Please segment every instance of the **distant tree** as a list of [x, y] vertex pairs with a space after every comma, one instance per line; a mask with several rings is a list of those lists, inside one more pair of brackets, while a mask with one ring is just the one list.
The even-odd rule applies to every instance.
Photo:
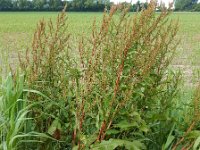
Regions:
[[[47, 0], [34, 0], [32, 1], [34, 8], [34, 10], [43, 10], [45, 5], [47, 5]], [[46, 9], [47, 9], [47, 8], [46, 7]]]
[[143, 3], [142, 3], [139, 1], [137, 1], [136, 4], [132, 4], [132, 6], [131, 11], [135, 12], [140, 11], [143, 9], [147, 9], [148, 5], [148, 3], [147, 2]]
[[62, 10], [65, 4], [67, 3], [67, 10], [80, 11], [103, 11], [105, 7], [110, 8], [110, 0], [0, 0], [0, 11], [3, 10], [33, 10], [38, 11], [43, 10], [47, 11], [50, 10], [54, 11], [58, 11]]
[[194, 5], [194, 11], [200, 11], [200, 3], [198, 3]]
[[98, 0], [97, 3], [97, 8], [98, 6], [97, 10], [100, 11], [105, 10], [103, 9], [109, 5], [109, 0]]
[[175, 10], [178, 11], [189, 11], [193, 10], [195, 4], [197, 4], [198, 0], [176, 0], [175, 3]]
[[132, 4], [132, 6], [131, 11], [136, 12], [137, 10], [137, 5], [136, 4]]
[[79, 10], [79, 12], [82, 8], [83, 4], [82, 0], [73, 0], [71, 4], [71, 9], [74, 10]]
[[69, 11], [73, 10], [72, 7], [72, 1], [63, 0], [63, 6], [67, 4], [67, 11]]
[[141, 5], [143, 9], [147, 9], [148, 5], [148, 3], [146, 2], [144, 3], [141, 4]]
[[110, 0], [81, 0], [81, 2], [82, 10], [89, 11], [103, 11], [105, 7], [109, 8], [110, 6]]
[[13, 7], [12, 4], [12, 0], [0, 0], [0, 10], [8, 10], [12, 8]]
[[136, 2], [136, 10], [134, 11], [141, 11], [141, 7], [142, 9], [141, 4], [139, 0]]
[[50, 10], [60, 10], [62, 6], [62, 0], [49, 0], [48, 5], [49, 3]]
[[95, 9], [97, 6], [95, 2], [97, 1], [91, 0], [86, 0], [84, 3], [85, 9], [88, 10], [95, 10]]
[[17, 5], [20, 11], [21, 10], [25, 10], [30, 9], [30, 4], [28, 0], [18, 0], [17, 3], [18, 1]]

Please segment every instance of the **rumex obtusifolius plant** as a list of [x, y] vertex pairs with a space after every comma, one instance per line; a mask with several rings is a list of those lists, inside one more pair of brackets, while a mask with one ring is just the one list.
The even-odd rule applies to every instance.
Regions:
[[[62, 128], [62, 134], [64, 134], [62, 137], [66, 138], [67, 143], [61, 143], [65, 145], [69, 144], [72, 136], [68, 136], [73, 133], [71, 133], [74, 125], [73, 123], [74, 119], [72, 109], [74, 112], [74, 105], [72, 101], [74, 98], [73, 94], [76, 80], [78, 77], [78, 71], [73, 60], [69, 54], [69, 39], [70, 35], [66, 24], [67, 18], [64, 10], [57, 18], [56, 24], [55, 26], [51, 20], [47, 23], [43, 20], [39, 22], [35, 33], [33, 39], [32, 47], [26, 50], [26, 54], [23, 58], [20, 54], [19, 57], [21, 67], [26, 73], [26, 82], [28, 87], [35, 90], [39, 91], [49, 97], [48, 99], [44, 98], [39, 95], [34, 93], [30, 93], [29, 98], [33, 103], [37, 102], [41, 102], [41, 105], [34, 108], [33, 107], [31, 116], [35, 118], [32, 123], [34, 126], [33, 130], [42, 133], [48, 133], [57, 140], [63, 140], [61, 137], [61, 126]], [[43, 143], [39, 147], [43, 149], [48, 149], [52, 146], [49, 142], [49, 140], [44, 139]], [[54, 147], [57, 148], [61, 144], [58, 142], [54, 142]], [[35, 148], [37, 148], [37, 144], [35, 144]], [[73, 120], [67, 120], [71, 118]]]
[[[141, 149], [150, 148], [161, 148], [162, 144], [167, 140], [166, 135], [171, 131], [164, 129], [168, 126], [172, 127], [172, 117], [169, 112], [173, 105], [173, 101], [177, 91], [179, 76], [170, 72], [167, 68], [173, 57], [176, 47], [178, 43], [175, 39], [178, 27], [178, 23], [173, 21], [169, 22], [168, 17], [170, 11], [164, 10], [159, 14], [155, 13], [156, 7], [156, 3], [151, 1], [147, 9], [133, 15], [129, 15], [129, 8], [118, 5], [114, 5], [110, 10], [108, 14], [105, 10], [100, 28], [94, 19], [91, 36], [81, 36], [79, 43], [73, 46], [74, 42], [70, 37], [69, 31], [67, 27], [67, 18], [65, 12], [59, 15], [55, 26], [51, 20], [47, 23], [44, 20], [39, 23], [33, 39], [32, 48], [28, 49], [25, 57], [19, 57], [22, 70], [26, 73], [26, 83], [28, 87], [43, 93], [46, 97], [34, 93], [30, 93], [28, 97], [30, 103], [41, 102], [41, 105], [33, 108], [30, 115], [34, 118], [32, 122], [34, 132], [47, 133], [56, 140], [41, 138], [42, 143], [32, 145], [41, 149], [56, 149], [71, 148], [84, 149], [89, 148], [96, 149], [108, 147], [109, 144], [111, 149], [124, 146], [128, 149], [135, 148]], [[154, 142], [142, 142], [145, 138], [148, 138]], [[151, 127], [150, 124], [157, 124]], [[158, 144], [151, 144], [158, 141]], [[76, 47], [77, 51], [72, 48]]]
[[[134, 112], [139, 112], [139, 116], [152, 123], [156, 122], [164, 116], [161, 116], [157, 120], [150, 119], [159, 114], [165, 114], [172, 105], [172, 100], [176, 93], [177, 83], [179, 80], [179, 76], [170, 76], [170, 72], [166, 72], [167, 67], [173, 56], [174, 51], [178, 43], [174, 41], [176, 35], [178, 26], [177, 22], [170, 22], [168, 25], [167, 18], [169, 12], [164, 11], [156, 17], [155, 10], [155, 5], [153, 1], [149, 5], [147, 10], [144, 10], [140, 13], [131, 17], [128, 14], [128, 9], [122, 9], [118, 6], [112, 7], [109, 15], [104, 14], [101, 28], [98, 30], [94, 21], [92, 36], [87, 42], [84, 38], [80, 41], [79, 48], [80, 57], [81, 61], [81, 65], [85, 71], [82, 80], [83, 91], [82, 102], [80, 102], [80, 108], [85, 107], [84, 112], [81, 108], [78, 116], [81, 116], [78, 124], [80, 124], [79, 130], [84, 130], [84, 128], [81, 114], [86, 113], [87, 111], [95, 113], [99, 117], [98, 128], [99, 132], [96, 141], [101, 141], [107, 139], [106, 132], [110, 129], [120, 128], [117, 124], [131, 124], [131, 118], [134, 118]], [[145, 127], [146, 125], [141, 119], [139, 123], [133, 120], [133, 128], [136, 123], [137, 126], [134, 130], [142, 132], [137, 127]], [[115, 18], [118, 9], [122, 10], [118, 19]], [[82, 46], [89, 41], [90, 45], [87, 47]], [[171, 86], [170, 90], [166, 89]], [[133, 139], [138, 137], [132, 136]], [[122, 117], [124, 115], [127, 117]], [[120, 133], [118, 135], [120, 138]]]

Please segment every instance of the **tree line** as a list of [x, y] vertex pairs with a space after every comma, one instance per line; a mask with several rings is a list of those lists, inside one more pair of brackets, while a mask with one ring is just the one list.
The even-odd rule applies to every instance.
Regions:
[[[67, 3], [67, 10], [70, 11], [102, 11], [106, 8], [109, 9], [114, 3], [109, 0], [0, 0], [0, 11], [59, 11], [63, 9], [63, 5], [64, 7]], [[132, 4], [131, 7], [131, 11], [138, 11], [142, 9], [144, 7], [146, 8], [148, 4], [149, 3], [140, 3], [139, 0], [136, 4]], [[130, 5], [130, 4], [125, 2], [124, 5]]]
[[[112, 4], [113, 6], [113, 3], [108, 0], [0, 0], [0, 11], [58, 11], [62, 10], [64, 5], [67, 4], [67, 10], [70, 11], [103, 11], [105, 7], [109, 9]], [[197, 0], [176, 0], [175, 3], [175, 11], [200, 11], [200, 5]], [[148, 2], [142, 3], [139, 1], [136, 3], [131, 5], [131, 11], [135, 12], [136, 11], [140, 11], [142, 8], [146, 8], [148, 6]], [[123, 4], [128, 5], [128, 2]]]
[[111, 5], [109, 0], [0, 0], [0, 10], [3, 11], [58, 11], [62, 10], [63, 6], [67, 3], [68, 10], [77, 11], [99, 11], [104, 9], [106, 5]]
[[176, 0], [175, 3], [175, 11], [200, 11], [200, 3], [198, 3], [198, 0]]

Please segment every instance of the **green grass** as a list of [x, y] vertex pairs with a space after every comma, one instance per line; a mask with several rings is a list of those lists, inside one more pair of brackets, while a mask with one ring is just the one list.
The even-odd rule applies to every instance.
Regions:
[[[8, 33], [33, 33], [34, 30], [38, 21], [39, 20], [43, 18], [47, 19], [52, 18], [54, 21], [58, 14], [57, 12], [5, 12], [0, 12], [0, 21], [1, 19], [0, 26], [0, 32], [1, 34]], [[170, 18], [176, 19], [180, 18], [180, 34], [192, 36], [200, 33], [200, 13], [192, 13], [185, 12], [181, 13], [173, 13]], [[69, 12], [68, 15], [69, 16], [70, 28], [72, 31], [72, 33], [79, 33], [80, 29], [86, 31], [91, 25], [94, 18], [98, 20], [102, 17], [102, 13], [91, 13], [73, 12]]]
[[[18, 51], [22, 51], [24, 50], [31, 45], [32, 38], [38, 22], [42, 19], [48, 20], [51, 18], [52, 21], [55, 22], [58, 14], [58, 12], [0, 12], [0, 49], [2, 54], [3, 52], [5, 56], [9, 54], [9, 60], [3, 60], [10, 63], [11, 63], [11, 65], [17, 61], [17, 53]], [[102, 16], [102, 13], [77, 13], [75, 12], [71, 13], [72, 12], [68, 13], [69, 20], [69, 29], [71, 34], [75, 37], [79, 37], [78, 35], [83, 33], [84, 32], [85, 34], [89, 34], [94, 18], [96, 18], [97, 22], [101, 20]], [[1, 59], [0, 62], [2, 61]]]
[[[43, 18], [47, 20], [51, 18], [54, 22], [55, 21], [58, 14], [57, 12], [14, 12], [16, 13], [10, 12], [1, 12], [0, 15], [0, 45], [4, 47], [15, 47], [17, 42], [17, 46], [27, 45], [31, 39], [36, 28], [36, 23]], [[91, 26], [92, 22], [92, 20], [96, 17], [99, 21], [101, 17], [101, 13], [69, 13], [70, 31], [72, 33], [78, 35], [76, 34], [84, 32], [88, 33]], [[20, 49], [22, 47], [16, 47]]]
[[[37, 22], [43, 18], [47, 20], [47, 19], [51, 18], [54, 22], [55, 21], [58, 14], [57, 12], [19, 12], [15, 13], [9, 12], [1, 12], [0, 15], [0, 21], [1, 19], [0, 26], [0, 34], [6, 34], [8, 33], [12, 35], [13, 34], [23, 33], [32, 34], [34, 31], [36, 27]], [[70, 29], [72, 33], [80, 33], [80, 31], [85, 31], [87, 32], [91, 25], [93, 19], [96, 18], [98, 19], [96, 20], [100, 20], [102, 13], [79, 13], [73, 12], [75, 13], [68, 13], [70, 25]]]
[[[16, 52], [26, 49], [31, 43], [34, 31], [39, 20], [43, 18], [46, 20], [52, 18], [53, 21], [55, 21], [58, 14], [57, 12], [14, 12], [16, 13], [10, 12], [0, 12], [0, 49], [4, 51], [11, 51], [11, 58], [10, 62], [12, 62], [12, 58], [16, 58]], [[181, 40], [181, 42], [177, 51], [177, 55], [174, 60], [173, 64], [178, 65], [187, 66], [188, 69], [191, 66], [200, 66], [200, 58], [199, 60], [200, 54], [200, 13], [194, 13], [182, 12], [180, 13], [173, 13], [170, 17], [170, 19], [179, 19], [180, 27], [178, 35]], [[79, 35], [83, 33], [90, 35], [91, 30], [93, 21], [95, 17], [98, 25], [102, 17], [102, 13], [95, 13], [69, 12], [68, 14], [69, 30], [73, 37], [77, 38], [81, 37]], [[185, 70], [188, 74], [192, 74], [191, 71], [184, 68], [180, 68], [184, 71]], [[185, 78], [188, 78], [187, 74]]]
[[[26, 47], [30, 45], [37, 22], [43, 18], [47, 21], [50, 17], [54, 22], [58, 14], [57, 12], [14, 12], [16, 13], [10, 12], [0, 12], [0, 48], [5, 51], [5, 50], [14, 52], [26, 49]], [[178, 50], [177, 49], [178, 54], [174, 61], [174, 65], [178, 65], [191, 66], [200, 65], [200, 58], [199, 60], [200, 52], [200, 13], [188, 13], [185, 12], [181, 13], [174, 13], [169, 17], [172, 19], [179, 19], [180, 23], [179, 36], [181, 39], [181, 43]], [[102, 13], [90, 13], [72, 12], [68, 13], [69, 28], [70, 32], [74, 37], [78, 38], [80, 34], [84, 33], [88, 35], [91, 31], [91, 29], [94, 18], [96, 18], [98, 24], [102, 17]], [[14, 53], [13, 56], [10, 57], [15, 57]]]
[[[36, 27], [37, 22], [43, 18], [46, 19], [52, 18], [52, 20], [55, 20], [58, 14], [57, 12], [5, 12], [1, 12], [0, 15], [0, 40], [4, 46], [9, 42], [16, 42], [19, 44], [28, 38], [31, 38]], [[184, 48], [185, 49], [189, 47], [193, 49], [199, 46], [200, 36], [200, 14], [198, 13], [175, 13], [171, 15], [172, 20], [173, 19], [179, 19], [180, 21], [180, 28], [179, 35], [181, 35], [185, 45]], [[94, 18], [96, 18], [97, 22], [101, 20], [102, 16], [102, 13], [94, 13], [70, 12], [68, 13], [69, 21], [69, 28], [71, 33], [77, 36], [83, 32], [87, 34], [90, 32], [90, 29], [92, 25]]]
[[[57, 12], [5, 12], [1, 12], [0, 15], [0, 41], [3, 41], [3, 45], [10, 41], [14, 41], [18, 43], [23, 41], [24, 39], [31, 38], [36, 27], [37, 22], [43, 18], [46, 19], [52, 18], [52, 20], [55, 20], [58, 14]], [[200, 14], [198, 13], [175, 13], [171, 15], [172, 20], [173, 19], [179, 19], [180, 21], [180, 30], [179, 35], [181, 35], [184, 42], [187, 46], [187, 47], [192, 46], [192, 48], [196, 48], [196, 46], [199, 46], [200, 36]], [[68, 13], [69, 19], [69, 28], [71, 33], [77, 35], [83, 32], [87, 34], [90, 32], [90, 29], [92, 25], [94, 18], [96, 18], [97, 22], [101, 20], [102, 17], [102, 13], [84, 13], [70, 12]]]
[[181, 50], [180, 53], [181, 57], [187, 58], [186, 61], [181, 63], [186, 64], [184, 63], [188, 64], [189, 63], [193, 65], [199, 65], [200, 63], [200, 61], [198, 57], [200, 56], [200, 13], [196, 13], [184, 12], [182, 13], [175, 13], [172, 15], [171, 16], [172, 19], [179, 19], [180, 23], [180, 25], [179, 34], [181, 38], [181, 42], [180, 46]]

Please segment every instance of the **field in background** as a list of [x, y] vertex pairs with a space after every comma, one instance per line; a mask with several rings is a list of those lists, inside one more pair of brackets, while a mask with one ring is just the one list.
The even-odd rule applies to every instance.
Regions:
[[[37, 22], [43, 18], [46, 19], [52, 18], [53, 21], [55, 21], [58, 13], [54, 12], [14, 12], [16, 13], [8, 12], [0, 12], [0, 49], [6, 54], [9, 50], [10, 56], [10, 63], [16, 62], [16, 52], [26, 49], [30, 45]], [[175, 19], [179, 19], [180, 23], [180, 28], [179, 35], [181, 42], [177, 51], [177, 55], [174, 60], [173, 64], [173, 68], [178, 69], [180, 68], [183, 72], [186, 83], [189, 85], [193, 82], [193, 73], [199, 68], [200, 64], [200, 13], [175, 13], [170, 16], [170, 18]], [[72, 12], [68, 13], [69, 30], [74, 38], [78, 38], [81, 33], [89, 34], [94, 18], [96, 18], [98, 24], [101, 19], [103, 13], [81, 13]]]

